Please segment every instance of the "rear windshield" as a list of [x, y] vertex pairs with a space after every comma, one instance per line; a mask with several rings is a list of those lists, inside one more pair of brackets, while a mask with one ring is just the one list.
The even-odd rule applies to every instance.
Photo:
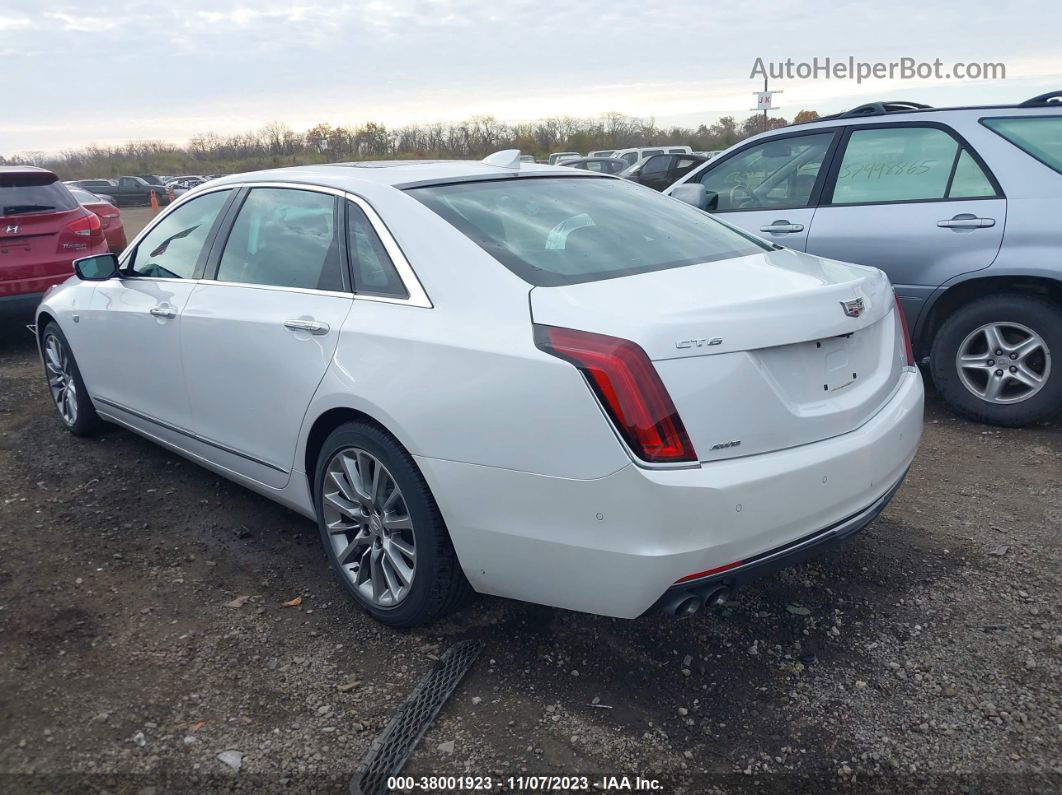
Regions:
[[18, 173], [0, 174], [0, 216], [7, 216], [46, 212], [67, 211], [78, 206], [69, 189], [50, 174], [45, 175]]
[[1030, 155], [1062, 174], [1062, 116], [1028, 116], [1017, 118], [989, 118], [981, 120], [983, 124]]
[[540, 286], [572, 284], [697, 264], [759, 253], [770, 247], [731, 229], [694, 207], [641, 186], [615, 178], [576, 177], [572, 178], [523, 178], [412, 188], [407, 192], [456, 227], [478, 245], [527, 282]]

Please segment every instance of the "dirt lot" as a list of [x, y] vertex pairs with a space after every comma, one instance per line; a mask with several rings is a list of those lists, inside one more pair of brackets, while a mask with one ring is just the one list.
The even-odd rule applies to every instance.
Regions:
[[[120, 429], [86, 441], [64, 432], [49, 402], [31, 338], [21, 326], [0, 326], [0, 731], [0, 791], [27, 792], [342, 791], [360, 758], [406, 694], [451, 642], [468, 637], [485, 641], [485, 652], [421, 743], [406, 770], [409, 774], [592, 774], [657, 778], [667, 793], [833, 791], [1062, 792], [1062, 533], [1062, 422], [1025, 430], [993, 430], [953, 418], [930, 395], [925, 438], [907, 483], [876, 524], [828, 556], [738, 593], [722, 612], [679, 623], [659, 617], [624, 622], [484, 597], [436, 626], [399, 633], [381, 627], [356, 610], [330, 577], [313, 524]], [[238, 774], [216, 757], [227, 749], [244, 754]]]

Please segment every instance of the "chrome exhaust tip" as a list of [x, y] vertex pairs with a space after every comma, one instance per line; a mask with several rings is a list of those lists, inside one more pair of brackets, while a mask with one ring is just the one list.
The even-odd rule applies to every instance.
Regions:
[[690, 596], [679, 602], [672, 613], [675, 618], [687, 618], [692, 616], [699, 611], [703, 604], [702, 598], [696, 596]]
[[713, 591], [705, 598], [704, 602], [707, 607], [714, 608], [721, 608], [729, 599], [730, 593], [730, 589], [726, 587], [722, 587]]

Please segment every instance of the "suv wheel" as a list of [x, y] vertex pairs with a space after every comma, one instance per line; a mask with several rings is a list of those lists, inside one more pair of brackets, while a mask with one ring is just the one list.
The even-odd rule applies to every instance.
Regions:
[[406, 627], [429, 622], [460, 606], [472, 592], [463, 573], [437, 505], [421, 473], [406, 450], [392, 436], [372, 425], [353, 422], [342, 425], [327, 438], [318, 457], [315, 480], [315, 496], [320, 534], [331, 566], [350, 595], [377, 620], [394, 627]]
[[936, 335], [931, 351], [931, 371], [935, 385], [947, 403], [961, 413], [975, 420], [1002, 426], [1019, 426], [1050, 418], [1062, 409], [1062, 374], [1052, 362], [1052, 354], [1062, 351], [1062, 308], [1047, 300], [1030, 295], [1004, 294], [981, 298], [962, 307], [949, 316]]

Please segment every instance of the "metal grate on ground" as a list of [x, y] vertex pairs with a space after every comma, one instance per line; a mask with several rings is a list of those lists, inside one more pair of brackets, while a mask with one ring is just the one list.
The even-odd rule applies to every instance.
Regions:
[[353, 775], [349, 790], [351, 795], [382, 795], [387, 792], [386, 786], [388, 778], [397, 774], [446, 701], [482, 651], [484, 644], [479, 641], [466, 640], [454, 644], [435, 663], [433, 667], [417, 685], [389, 723], [375, 740]]

